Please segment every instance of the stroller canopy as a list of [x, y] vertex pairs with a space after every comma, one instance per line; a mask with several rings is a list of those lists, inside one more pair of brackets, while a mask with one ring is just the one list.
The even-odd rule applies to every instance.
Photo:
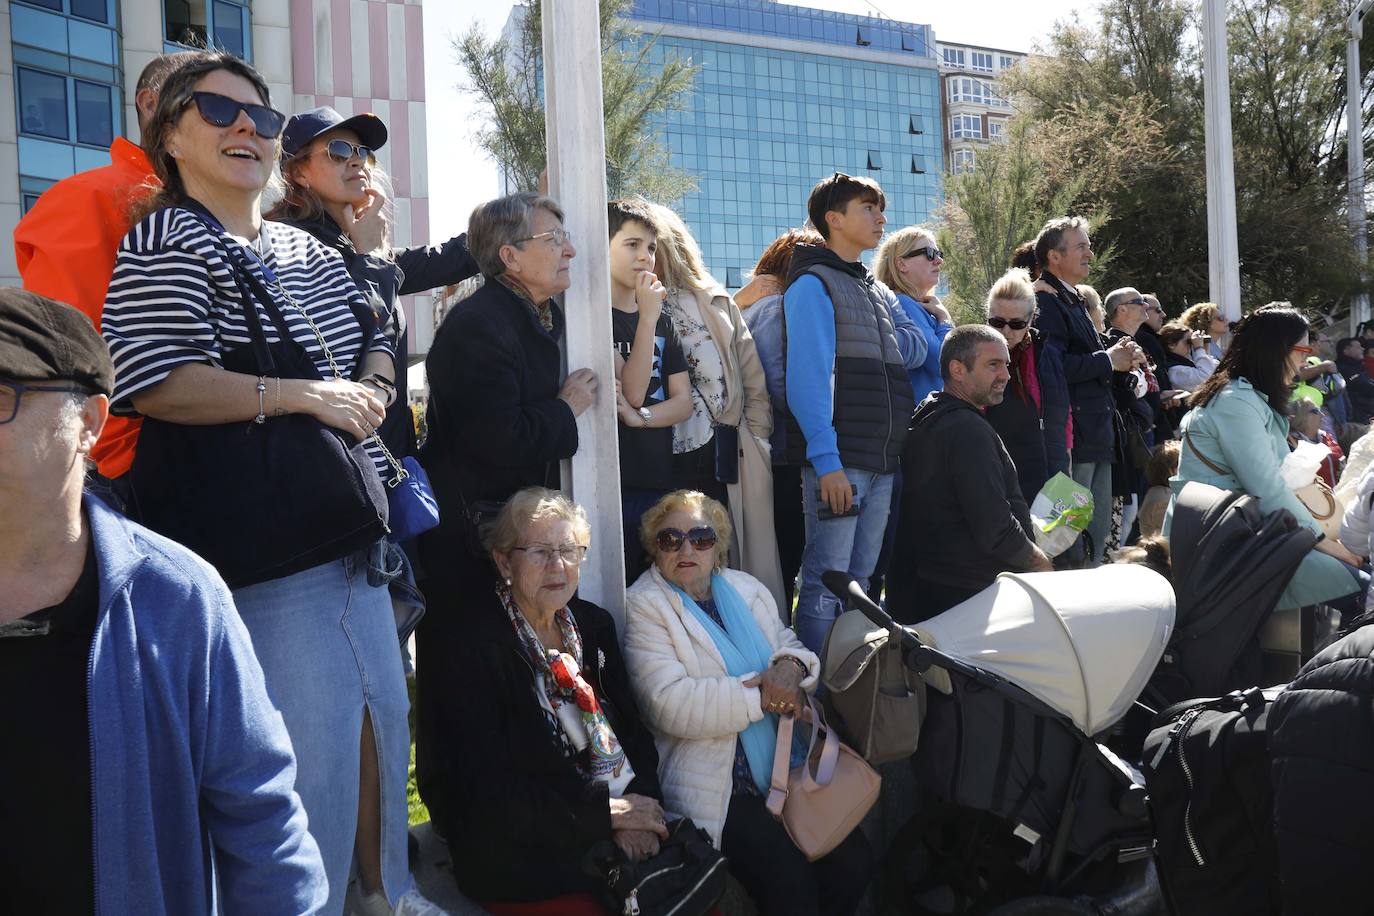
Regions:
[[[1175, 597], [1168, 580], [1141, 565], [1118, 564], [1087, 570], [1029, 574], [1004, 573], [982, 593], [931, 619], [911, 628], [922, 641], [952, 656], [1000, 675], [1072, 719], [1086, 735], [1096, 735], [1119, 720], [1140, 694], [1162, 656], [1174, 622]], [[936, 688], [944, 677], [929, 681]]]

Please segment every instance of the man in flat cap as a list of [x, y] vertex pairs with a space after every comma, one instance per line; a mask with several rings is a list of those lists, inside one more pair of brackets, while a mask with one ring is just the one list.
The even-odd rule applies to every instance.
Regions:
[[283, 721], [269, 700], [259, 665], [226, 586], [210, 566], [185, 549], [125, 519], [82, 489], [85, 463], [107, 417], [114, 370], [104, 344], [88, 318], [70, 307], [22, 290], [0, 287], [0, 696], [0, 731], [6, 746], [0, 762], [0, 912], [187, 914], [315, 914], [328, 897], [321, 859], [294, 788], [295, 762]]

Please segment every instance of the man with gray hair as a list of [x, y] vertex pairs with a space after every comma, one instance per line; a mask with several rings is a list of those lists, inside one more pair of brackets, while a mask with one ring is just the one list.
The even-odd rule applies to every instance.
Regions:
[[984, 416], [985, 409], [1002, 401], [1009, 378], [1009, 353], [1003, 335], [986, 325], [963, 325], [944, 339], [940, 359], [944, 390], [931, 393], [917, 408], [902, 457], [904, 488], [895, 555], [914, 558], [914, 575], [888, 578], [888, 609], [902, 623], [919, 622], [949, 609], [985, 589], [1002, 571], [1051, 571], [1051, 560], [1036, 546], [1028, 505], [1020, 490], [1016, 469], [1002, 442]]
[[[1128, 370], [1113, 372], [1112, 391], [1117, 411], [1122, 420], [1120, 431], [1123, 440], [1118, 445], [1120, 475], [1130, 493], [1122, 494], [1125, 501], [1121, 525], [1121, 536], [1123, 544], [1134, 521], [1139, 503], [1139, 494], [1144, 488], [1143, 473], [1155, 441], [1155, 412], [1149, 397], [1152, 393], [1157, 401], [1160, 387], [1143, 352], [1139, 351]], [[1104, 311], [1109, 325], [1106, 337], [1110, 344], [1119, 345], [1133, 339], [1148, 318], [1149, 302], [1139, 291], [1130, 286], [1111, 291], [1104, 301]]]

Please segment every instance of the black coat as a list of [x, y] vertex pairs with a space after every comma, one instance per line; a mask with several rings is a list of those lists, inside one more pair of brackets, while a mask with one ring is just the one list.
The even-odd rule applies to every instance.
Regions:
[[[1172, 389], [1167, 373], [1168, 361], [1168, 352], [1156, 331], [1147, 324], [1142, 324], [1134, 337], [1148, 358], [1161, 390]], [[1166, 410], [1161, 400], [1159, 392], [1150, 392], [1146, 399], [1154, 413], [1154, 442], [1159, 443], [1174, 437], [1176, 424], [1170, 411]]]
[[[1043, 407], [1037, 407], [1024, 386], [1014, 378], [1001, 403], [987, 407], [984, 416], [1001, 440], [1015, 466], [1021, 494], [1027, 503], [1032, 503], [1048, 479], [1059, 471], [1068, 472], [1069, 466], [1051, 468], [1047, 457], [1051, 447]], [[1039, 368], [1044, 346], [1043, 339], [1033, 327], [1028, 332], [1036, 359], [1036, 375], [1040, 382], [1042, 405], [1044, 401], [1043, 382]], [[1062, 424], [1057, 433], [1061, 447], [1065, 436]], [[1014, 359], [1011, 369], [1014, 375], [1019, 371]]]
[[285, 220], [288, 224], [304, 230], [340, 254], [350, 275], [359, 288], [373, 299], [381, 327], [393, 344], [395, 351], [394, 367], [397, 398], [388, 410], [379, 432], [384, 443], [397, 459], [415, 452], [414, 422], [409, 407], [406, 382], [409, 357], [406, 315], [397, 302], [399, 296], [417, 293], [459, 282], [478, 273], [478, 267], [467, 248], [465, 234], [452, 238], [439, 247], [395, 248], [390, 259], [359, 253], [349, 238], [326, 213], [317, 220]]
[[[603, 782], [583, 776], [557, 745], [537, 695], [534, 672], [493, 589], [488, 591], [462, 619], [451, 617], [427, 633], [430, 662], [418, 668], [419, 704], [430, 706], [433, 728], [422, 729], [417, 742], [429, 745], [417, 773], [419, 792], [450, 848], [458, 885], [476, 900], [540, 900], [605, 886], [585, 873], [582, 862], [595, 845], [604, 853], [611, 838], [608, 788]], [[601, 608], [575, 598], [569, 603], [583, 640], [583, 671], [636, 773], [626, 792], [661, 799], [656, 748], [636, 706], [611, 616]]]
[[[1019, 488], [1016, 468], [997, 434], [976, 407], [947, 391], [930, 394], [916, 410], [902, 457], [903, 488], [894, 556], [913, 566], [917, 578], [976, 591], [990, 585], [1000, 572], [1026, 570], [1035, 554], [1034, 538], [1028, 505]], [[911, 612], [915, 604], [914, 583], [907, 577], [899, 584], [890, 576], [889, 602], [897, 619], [915, 619]]]
[[[1147, 398], [1137, 397], [1134, 390], [1135, 376], [1129, 372], [1114, 372], [1112, 390], [1117, 416], [1117, 471], [1114, 475], [1115, 495], [1129, 495], [1137, 491], [1136, 482], [1138, 475], [1144, 471], [1150, 447], [1150, 436], [1154, 428], [1154, 412]], [[1119, 328], [1108, 328], [1106, 339], [1110, 345], [1132, 337]]]
[[572, 408], [558, 396], [564, 377], [559, 343], [565, 323], [560, 307], [552, 305], [553, 331], [545, 331], [531, 307], [500, 282], [490, 278], [475, 294], [457, 304], [439, 327], [426, 361], [430, 393], [427, 440], [419, 455], [439, 501], [441, 525], [420, 538], [420, 553], [428, 577], [439, 577], [463, 554], [465, 533], [462, 515], [464, 501], [505, 501], [518, 490], [532, 485], [558, 487], [558, 460], [571, 457], [578, 449], [578, 433]]
[[[1037, 292], [1037, 314], [1035, 326], [1045, 337], [1045, 357], [1041, 370], [1047, 427], [1052, 419], [1050, 412], [1062, 409], [1061, 405], [1071, 405], [1073, 420], [1073, 458], [1075, 462], [1112, 463], [1115, 453], [1113, 407], [1111, 388], [1112, 366], [1101, 340], [1078, 295], [1047, 271], [1041, 278], [1056, 289], [1058, 293]], [[1050, 455], [1051, 465], [1056, 464], [1057, 456]]]
[[1350, 418], [1351, 422], [1368, 423], [1374, 415], [1374, 381], [1364, 367], [1363, 360], [1341, 357], [1336, 360], [1338, 369], [1346, 381], [1346, 389], [1351, 405]]

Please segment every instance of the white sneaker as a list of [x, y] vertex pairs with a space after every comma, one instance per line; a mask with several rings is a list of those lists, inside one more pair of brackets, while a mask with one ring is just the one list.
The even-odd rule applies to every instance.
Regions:
[[348, 916], [451, 916], [447, 912], [423, 896], [419, 890], [411, 889], [400, 898], [394, 908], [389, 905], [383, 892], [379, 891], [366, 895], [355, 893], [353, 900], [353, 906]]

